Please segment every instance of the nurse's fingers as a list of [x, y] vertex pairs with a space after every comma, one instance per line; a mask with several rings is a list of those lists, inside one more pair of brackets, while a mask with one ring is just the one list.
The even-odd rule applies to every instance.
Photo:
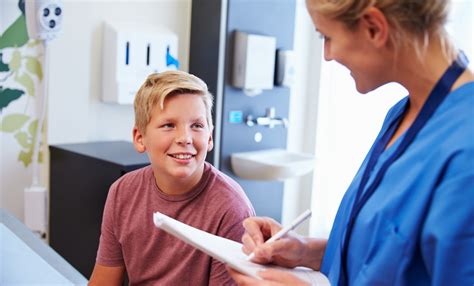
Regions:
[[274, 282], [270, 285], [282, 285], [303, 286], [307, 286], [311, 284], [309, 284], [290, 273], [272, 269], [262, 271], [257, 274], [263, 279], [269, 282]]
[[[250, 217], [252, 218], [248, 218], [243, 221], [243, 226], [246, 232], [245, 232], [244, 236], [247, 236], [246, 239], [247, 243], [248, 243], [247, 247], [251, 247], [252, 248], [259, 244], [263, 243], [264, 240], [262, 230], [262, 221], [260, 218], [254, 217]], [[245, 244], [244, 237], [242, 239]]]
[[262, 252], [265, 252], [266, 256], [280, 256], [288, 259], [299, 255], [300, 250], [298, 248], [297, 250], [298, 243], [294, 240], [297, 238], [290, 237], [286, 237], [288, 238], [283, 238], [275, 241], [269, 244], [262, 245]]
[[228, 266], [226, 266], [226, 268], [229, 274], [236, 283], [241, 286], [252, 285], [257, 285], [258, 281], [257, 279], [247, 276], [233, 269]]
[[295, 256], [290, 252], [286, 242], [278, 240], [274, 242], [266, 244], [262, 244], [253, 250], [254, 257], [251, 261], [262, 264], [274, 263], [280, 266], [281, 261], [275, 256], [279, 256], [278, 258], [282, 258], [285, 260], [282, 266], [286, 266], [286, 262], [290, 259], [287, 258]]
[[291, 268], [296, 266], [301, 265], [301, 260], [307, 250], [304, 243], [297, 238], [299, 237], [289, 236], [278, 240], [271, 243], [266, 243], [259, 246], [254, 250], [255, 256], [251, 261], [263, 264], [273, 263], [278, 265]]
[[258, 280], [254, 278], [245, 275], [233, 269], [228, 266], [226, 266], [227, 271], [237, 284], [241, 286], [245, 286], [249, 285], [256, 286], [277, 286], [284, 285], [275, 282], [262, 280]]
[[253, 252], [256, 246], [255, 242], [254, 241], [250, 236], [248, 233], [244, 233], [244, 234], [242, 237], [242, 241], [243, 245], [242, 249], [244, 253], [248, 255]]
[[271, 218], [263, 217], [252, 217], [244, 220], [243, 225], [246, 231], [246, 232], [257, 246], [263, 243], [268, 239], [282, 227]]

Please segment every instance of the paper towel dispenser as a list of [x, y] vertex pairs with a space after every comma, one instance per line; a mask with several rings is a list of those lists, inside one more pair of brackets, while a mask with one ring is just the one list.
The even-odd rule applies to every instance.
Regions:
[[274, 85], [275, 59], [276, 47], [276, 38], [274, 37], [247, 33], [236, 30], [234, 37], [234, 48], [233, 63], [232, 86], [244, 89], [248, 95], [255, 95], [259, 93], [264, 89], [272, 89]]

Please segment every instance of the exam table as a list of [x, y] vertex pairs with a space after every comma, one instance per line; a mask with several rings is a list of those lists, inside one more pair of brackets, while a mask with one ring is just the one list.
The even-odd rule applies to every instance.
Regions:
[[39, 238], [21, 222], [15, 217], [3, 209], [0, 209], [0, 285], [4, 286], [15, 285], [87, 285], [87, 279], [75, 269], [49, 246]]

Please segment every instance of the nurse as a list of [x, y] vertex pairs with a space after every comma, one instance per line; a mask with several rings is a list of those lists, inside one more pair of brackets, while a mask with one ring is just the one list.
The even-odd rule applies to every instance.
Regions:
[[[378, 136], [343, 198], [328, 240], [303, 237], [293, 234], [269, 244], [262, 244], [282, 227], [269, 218], [251, 218], [244, 221], [246, 232], [242, 238], [245, 253], [255, 252], [254, 262], [279, 264], [287, 267], [304, 266], [321, 271], [327, 275], [332, 285], [474, 285], [474, 73], [466, 68], [468, 59], [452, 45], [444, 28], [449, 8], [448, 0], [307, 0], [307, 7], [317, 31], [324, 37], [324, 56], [326, 60], [335, 60], [349, 69], [359, 92], [367, 93], [389, 82], [397, 82], [405, 87], [410, 94], [390, 109]], [[228, 269], [232, 276], [240, 285], [305, 285], [294, 276], [273, 270], [261, 272], [262, 282]]]

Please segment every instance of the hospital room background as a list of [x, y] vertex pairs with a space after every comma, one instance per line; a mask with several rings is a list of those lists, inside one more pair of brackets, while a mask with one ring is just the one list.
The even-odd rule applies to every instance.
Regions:
[[[26, 13], [20, 0], [2, 0], [0, 4], [0, 208], [33, 230], [36, 236], [46, 242], [87, 278], [88, 266], [68, 257], [68, 250], [63, 250], [67, 222], [79, 224], [73, 227], [89, 232], [89, 220], [95, 220], [94, 227], [100, 224], [100, 217], [108, 186], [122, 174], [147, 164], [147, 157], [136, 154], [131, 144], [134, 120], [133, 93], [148, 73], [170, 69], [177, 69], [193, 73], [206, 81], [216, 100], [213, 112], [215, 149], [208, 155], [208, 161], [240, 183], [255, 206], [257, 215], [270, 216], [285, 225], [306, 209], [313, 209], [313, 218], [297, 229], [298, 233], [324, 237], [328, 236], [340, 199], [379, 130], [388, 108], [406, 95], [406, 90], [394, 83], [365, 95], [358, 94], [348, 71], [338, 63], [322, 61], [322, 41], [314, 30], [303, 0], [200, 0], [96, 1], [88, 0], [38, 1], [52, 3], [61, 9], [52, 11], [55, 23], [49, 39], [43, 42], [28, 35]], [[455, 0], [447, 28], [455, 43], [472, 61], [474, 56], [474, 0]], [[41, 129], [39, 153], [35, 154], [36, 131]], [[97, 229], [91, 232], [92, 249], [97, 235]], [[43, 89], [42, 81], [47, 82], [47, 89]]]

